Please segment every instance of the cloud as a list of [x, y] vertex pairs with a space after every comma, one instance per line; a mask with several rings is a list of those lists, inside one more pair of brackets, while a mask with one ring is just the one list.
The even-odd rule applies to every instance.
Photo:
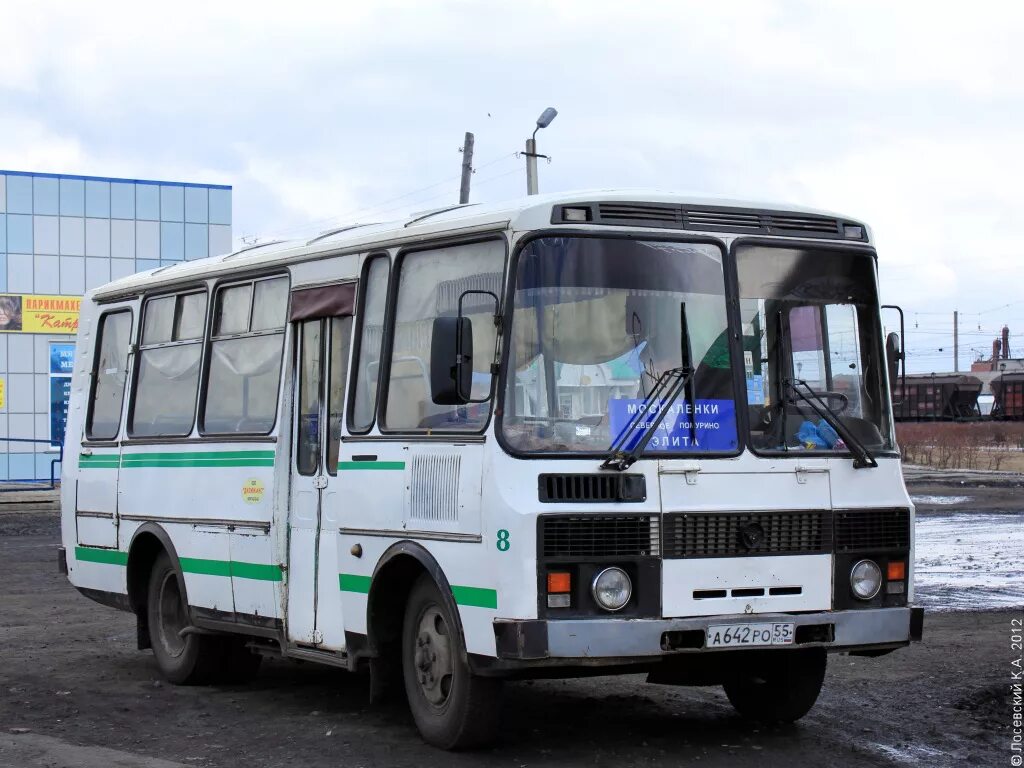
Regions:
[[[474, 200], [491, 200], [523, 194], [522, 161], [513, 158], [543, 107], [558, 106], [559, 118], [539, 135], [541, 151], [554, 159], [540, 169], [542, 191], [615, 186], [642, 186], [815, 205], [865, 218], [878, 236], [884, 296], [918, 312], [977, 311], [1000, 303], [997, 275], [1020, 270], [1018, 179], [1022, 177], [1019, 126], [1024, 124], [1024, 89], [1016, 31], [1024, 26], [1024, 5], [987, 2], [983, 10], [945, 3], [912, 4], [795, 1], [712, 5], [699, 2], [465, 2], [179, 3], [169, 7], [119, 1], [89, 6], [39, 0], [5, 5], [0, 18], [6, 45], [0, 76], [0, 167], [221, 182], [235, 186], [235, 234], [309, 233], [349, 215], [383, 218], [455, 200], [463, 131], [477, 133]], [[1024, 327], [1024, 305], [1000, 318]]]

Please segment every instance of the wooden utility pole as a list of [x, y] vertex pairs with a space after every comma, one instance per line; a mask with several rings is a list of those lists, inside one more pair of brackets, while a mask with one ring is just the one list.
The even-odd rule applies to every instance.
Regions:
[[472, 132], [466, 132], [462, 152], [463, 156], [459, 203], [466, 204], [469, 202], [471, 176], [473, 171], [472, 166], [472, 161], [475, 137]]

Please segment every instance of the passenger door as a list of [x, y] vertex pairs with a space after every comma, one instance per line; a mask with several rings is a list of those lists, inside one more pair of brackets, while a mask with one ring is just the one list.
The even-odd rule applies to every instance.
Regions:
[[292, 473], [289, 520], [288, 593], [287, 618], [289, 641], [339, 651], [345, 648], [344, 622], [342, 617], [337, 544], [342, 506], [337, 472], [352, 319], [349, 315], [309, 318], [295, 324], [296, 354]]
[[125, 308], [106, 313], [99, 321], [95, 346], [85, 333], [83, 336], [84, 347], [95, 350], [91, 366], [91, 380], [87, 384], [90, 402], [85, 430], [85, 442], [79, 455], [75, 507], [78, 545], [115, 549], [118, 545], [118, 480], [121, 453], [117, 439], [120, 433], [125, 389], [128, 375], [133, 318], [132, 310]]

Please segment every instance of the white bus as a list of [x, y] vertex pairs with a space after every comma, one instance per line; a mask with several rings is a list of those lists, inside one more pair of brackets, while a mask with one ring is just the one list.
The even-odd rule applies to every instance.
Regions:
[[160, 267], [90, 291], [82, 307], [63, 466], [61, 567], [84, 596], [135, 613], [139, 649], [151, 648], [162, 675], [174, 683], [240, 682], [255, 674], [262, 656], [275, 655], [370, 672], [373, 697], [403, 688], [423, 739], [446, 749], [482, 744], [495, 735], [504, 679], [646, 671], [650, 683], [722, 685], [738, 712], [754, 719], [792, 721], [810, 711], [822, 686], [829, 651], [878, 656], [920, 638], [923, 613], [913, 606], [913, 509], [902, 479], [888, 392], [901, 356], [896, 335], [882, 342], [875, 250], [865, 224], [833, 213], [652, 194], [595, 191], [437, 210], [395, 223], [345, 227], [305, 241], [265, 243], [224, 256]]

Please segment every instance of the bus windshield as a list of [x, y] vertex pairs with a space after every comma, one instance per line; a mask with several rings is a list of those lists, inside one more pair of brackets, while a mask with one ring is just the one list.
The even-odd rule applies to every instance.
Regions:
[[[868, 253], [800, 246], [752, 244], [739, 246], [736, 253], [739, 285], [747, 400], [751, 429], [751, 445], [755, 450], [849, 452], [851, 448], [892, 449], [889, 403], [884, 386], [884, 368], [873, 257]], [[847, 445], [835, 427], [856, 441], [854, 446]]]
[[734, 452], [737, 447], [734, 388], [728, 340], [722, 250], [713, 244], [582, 236], [535, 238], [525, 246], [518, 257], [502, 428], [507, 446], [520, 453], [568, 452], [604, 454], [627, 429], [642, 430], [645, 420], [634, 418], [661, 375], [682, 365], [681, 308], [685, 307], [694, 375], [692, 404], [681, 393], [671, 402], [647, 403], [647, 409], [670, 409], [644, 449], [645, 455], [697, 452]]

